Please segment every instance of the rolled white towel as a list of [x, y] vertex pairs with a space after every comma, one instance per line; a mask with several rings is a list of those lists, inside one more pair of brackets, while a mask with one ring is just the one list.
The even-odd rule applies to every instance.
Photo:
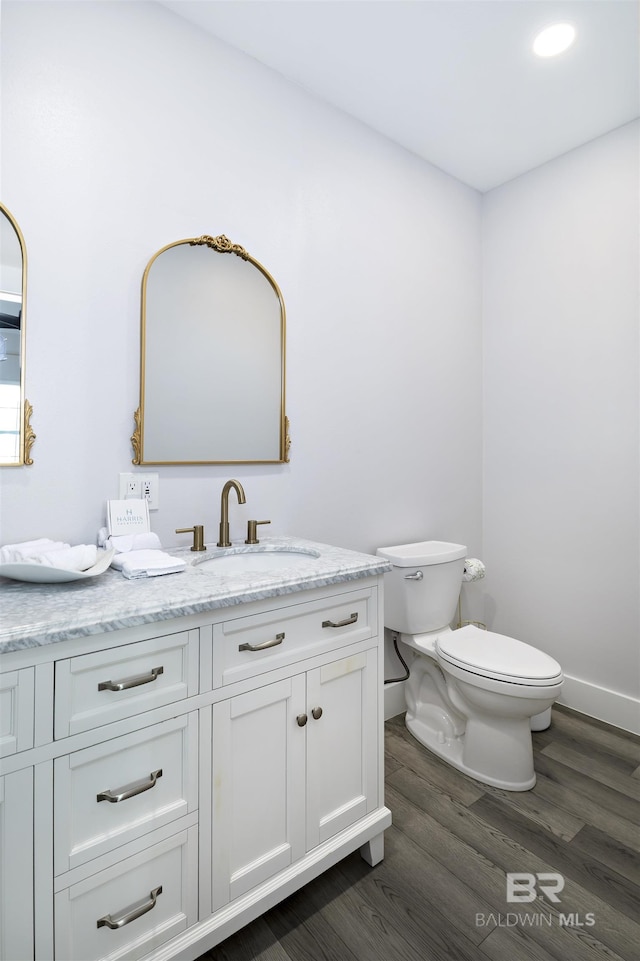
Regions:
[[185, 569], [186, 563], [183, 559], [172, 556], [166, 552], [152, 549], [132, 551], [115, 555], [110, 566], [122, 571], [124, 576], [131, 579], [179, 572]]
[[13, 544], [3, 546], [0, 550], [0, 563], [17, 563], [29, 561], [36, 555], [43, 555], [51, 551], [61, 550], [70, 547], [68, 543], [53, 540], [49, 538], [40, 538], [34, 540]]
[[158, 535], [152, 532], [147, 532], [138, 534], [111, 536], [106, 539], [104, 547], [109, 548], [115, 548], [117, 553], [125, 553], [143, 550], [160, 550], [162, 545]]
[[463, 581], [468, 582], [478, 580], [484, 578], [486, 569], [482, 561], [475, 558], [466, 558], [464, 564]]
[[97, 560], [97, 547], [93, 545], [68, 546], [58, 550], [51, 550], [41, 554], [35, 555], [29, 558], [29, 562], [72, 571], [85, 571], [94, 566]]

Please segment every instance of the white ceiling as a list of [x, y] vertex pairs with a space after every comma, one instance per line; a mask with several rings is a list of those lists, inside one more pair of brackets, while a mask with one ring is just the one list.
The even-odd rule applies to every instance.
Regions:
[[[162, 5], [270, 67], [318, 97], [334, 105], [471, 186], [483, 192], [635, 118], [640, 115], [640, 55], [637, 0], [162, 0]], [[541, 61], [530, 50], [536, 32], [551, 22], [568, 20], [576, 26], [577, 38], [573, 48], [556, 58]]]

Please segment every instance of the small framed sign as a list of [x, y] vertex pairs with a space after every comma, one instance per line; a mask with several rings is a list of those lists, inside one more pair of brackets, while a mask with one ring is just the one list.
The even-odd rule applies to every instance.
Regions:
[[122, 500], [107, 500], [107, 527], [111, 536], [146, 533], [150, 532], [150, 523], [148, 503], [145, 499], [126, 499]]

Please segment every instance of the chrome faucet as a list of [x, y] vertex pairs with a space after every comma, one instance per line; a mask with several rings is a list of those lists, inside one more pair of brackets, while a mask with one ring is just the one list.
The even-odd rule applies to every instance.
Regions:
[[242, 485], [237, 480], [231, 479], [225, 483], [222, 491], [221, 500], [221, 518], [219, 528], [219, 540], [216, 545], [219, 547], [227, 547], [231, 546], [229, 535], [228, 506], [229, 493], [232, 488], [236, 491], [238, 503], [243, 505], [246, 501], [245, 494]]

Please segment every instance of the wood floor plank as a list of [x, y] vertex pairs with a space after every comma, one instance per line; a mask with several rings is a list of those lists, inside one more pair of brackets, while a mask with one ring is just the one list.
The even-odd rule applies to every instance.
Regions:
[[390, 774], [399, 769], [402, 765], [385, 747], [385, 754], [384, 758], [385, 768], [385, 776]]
[[[640, 886], [640, 858], [637, 853], [613, 839], [604, 832], [586, 824], [571, 841], [570, 848], [578, 851], [597, 859], [636, 885]], [[637, 910], [640, 917], [640, 903]]]
[[523, 792], [511, 792], [488, 786], [485, 793], [500, 799], [504, 805], [510, 807], [515, 811], [528, 818], [530, 822], [566, 841], [570, 841], [584, 825], [584, 820], [579, 814], [560, 807], [545, 796], [539, 775], [534, 790]]
[[480, 946], [478, 960], [486, 958], [492, 961], [556, 961], [556, 956], [549, 953], [544, 946], [534, 941], [517, 925], [512, 928], [494, 928]]
[[[457, 961], [476, 961], [478, 944], [487, 934], [467, 925], [461, 926], [451, 921], [456, 915], [447, 898], [452, 879], [448, 878], [442, 884], [442, 869], [436, 871], [436, 876], [430, 875], [434, 860], [427, 857], [399, 831], [392, 827], [387, 831], [385, 839], [386, 852], [384, 862], [373, 871], [363, 873], [355, 861], [346, 859], [341, 868], [363, 896], [382, 914], [396, 915], [400, 918], [405, 936], [422, 951], [423, 956], [431, 961], [449, 961], [453, 955]], [[461, 927], [467, 927], [469, 938], [462, 932]]]
[[617, 910], [625, 914], [634, 921], [638, 920], [638, 911], [640, 903], [640, 887], [583, 850], [578, 850], [571, 845], [563, 843], [551, 834], [533, 829], [528, 819], [504, 804], [497, 798], [486, 796], [472, 806], [471, 810], [484, 821], [492, 823], [527, 850], [562, 874], [565, 879], [570, 879], [601, 899], [615, 904]]
[[[324, 902], [319, 908], [321, 916], [333, 929], [353, 957], [361, 961], [424, 961], [424, 954], [420, 948], [405, 937], [401, 918], [396, 914], [382, 913], [356, 890], [340, 872], [334, 872], [330, 878], [323, 874], [313, 882], [314, 890], [312, 897], [319, 895]], [[340, 897], [332, 897], [338, 875], [341, 892]]]
[[[616, 767], [620, 761], [634, 768], [640, 763], [640, 738], [631, 734], [612, 727], [596, 720], [587, 718], [561, 706], [555, 705], [552, 711], [552, 727], [546, 732], [539, 732], [550, 735], [550, 739], [559, 743], [565, 743], [589, 757], [596, 757]], [[534, 740], [539, 736], [534, 733]]]
[[396, 729], [387, 730], [385, 741], [386, 751], [403, 767], [423, 778], [427, 778], [443, 792], [464, 804], [469, 804], [483, 795], [483, 788], [476, 782], [458, 772], [422, 747], [420, 751], [416, 750], [416, 741], [405, 728], [400, 730]]
[[572, 812], [587, 824], [600, 829], [616, 840], [636, 851], [640, 851], [640, 833], [638, 826], [639, 805], [631, 799], [586, 776], [581, 774], [546, 756], [540, 755], [538, 759], [536, 792], [563, 811]]
[[292, 961], [290, 956], [274, 935], [264, 918], [260, 917], [239, 931], [232, 937], [227, 939], [216, 946], [199, 961]]
[[480, 946], [478, 961], [486, 958], [492, 961], [623, 961], [620, 956], [601, 943], [593, 940], [590, 936], [576, 937], [568, 944], [565, 939], [565, 930], [556, 928], [547, 943], [547, 948], [531, 939], [521, 926], [495, 928]]
[[625, 770], [615, 769], [612, 763], [607, 763], [601, 758], [587, 756], [562, 743], [555, 742], [548, 745], [541, 751], [541, 755], [556, 760], [580, 774], [585, 775], [609, 788], [627, 796], [636, 802], [640, 800], [640, 784], [632, 778], [632, 770], [629, 765]]
[[319, 879], [315, 880], [270, 910], [264, 917], [271, 931], [293, 961], [358, 961], [358, 955], [353, 953], [340, 936], [339, 927], [332, 919], [324, 914], [323, 910], [327, 903], [334, 899], [340, 901], [345, 885], [335, 866]]
[[[506, 872], [546, 872], [558, 870], [494, 826], [478, 818], [471, 808], [465, 811], [465, 817], [451, 826], [460, 827], [473, 818], [468, 844], [464, 845], [468, 852], [475, 846], [474, 856], [461, 852], [459, 840], [452, 831], [444, 831], [440, 842], [434, 841], [433, 825], [416, 817], [406, 799], [391, 794], [389, 799], [396, 826], [407, 833], [417, 845], [433, 853], [437, 848], [453, 874], [458, 871], [476, 887], [480, 887], [486, 900], [490, 902], [496, 915], [504, 917], [516, 909], [506, 901]], [[640, 927], [618, 912], [613, 912], [608, 905], [570, 880], [569, 888], [571, 911], [583, 917], [590, 911], [599, 911], [598, 929], [588, 930], [561, 926], [559, 918], [560, 910], [549, 902], [519, 903], [516, 907], [521, 926], [528, 936], [553, 957], [558, 957], [559, 961], [576, 956], [590, 957], [595, 961], [609, 951], [627, 961], [636, 961], [636, 946], [640, 937]], [[549, 923], [535, 923], [541, 913]]]

